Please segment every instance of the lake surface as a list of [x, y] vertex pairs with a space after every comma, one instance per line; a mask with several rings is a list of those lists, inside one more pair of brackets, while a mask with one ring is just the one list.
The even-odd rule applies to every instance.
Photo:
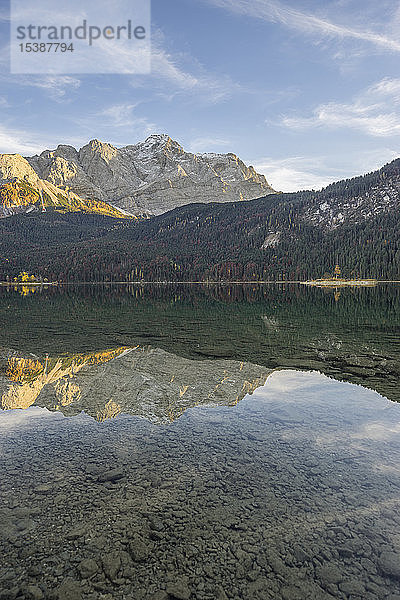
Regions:
[[145, 285], [29, 290], [0, 290], [0, 598], [72, 600], [152, 599], [247, 600], [400, 599], [400, 288], [391, 284], [370, 289], [321, 290], [297, 286], [191, 286]]

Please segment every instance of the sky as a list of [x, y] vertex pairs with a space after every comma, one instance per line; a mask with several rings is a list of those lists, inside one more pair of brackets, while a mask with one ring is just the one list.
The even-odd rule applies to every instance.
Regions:
[[166, 133], [191, 152], [232, 152], [264, 174], [276, 190], [318, 189], [332, 182], [375, 170], [400, 155], [400, 2], [390, 0], [152, 0], [152, 69], [145, 75], [114, 74], [11, 75], [9, 63], [9, 1], [0, 0], [0, 152], [32, 155], [64, 143], [80, 148], [94, 138], [120, 146], [137, 143], [153, 133]]

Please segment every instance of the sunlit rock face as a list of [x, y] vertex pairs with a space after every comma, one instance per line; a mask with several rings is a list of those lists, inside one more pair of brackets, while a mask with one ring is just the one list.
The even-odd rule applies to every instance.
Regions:
[[143, 142], [120, 148], [93, 139], [78, 151], [70, 146], [60, 145], [54, 150], [46, 150], [39, 155], [26, 159], [41, 178], [59, 186], [68, 185], [75, 193], [84, 198], [105, 201], [134, 215], [154, 215], [161, 214], [179, 206], [199, 202], [228, 202], [254, 199], [274, 192], [263, 175], [258, 174], [253, 167], [247, 167], [235, 154], [195, 154], [187, 152], [175, 141], [166, 135], [152, 135]]
[[56, 158], [55, 167], [63, 173], [63, 177], [40, 178], [25, 158], [18, 154], [0, 154], [0, 217], [6, 217], [21, 213], [38, 212], [44, 212], [49, 208], [63, 212], [84, 212], [98, 214], [120, 218], [126, 218], [126, 215], [117, 209], [100, 200], [92, 199], [83, 199], [72, 190], [64, 188], [63, 182], [74, 175], [74, 171], [60, 159]]
[[159, 424], [168, 423], [179, 417], [187, 408], [198, 406], [236, 405], [242, 398], [264, 384], [271, 371], [260, 366], [239, 361], [207, 360], [196, 361], [183, 358], [159, 349], [139, 346], [135, 348], [124, 347], [100, 353], [49, 358], [45, 362], [29, 358], [12, 357], [7, 359], [4, 375], [0, 379], [0, 404], [3, 409], [27, 408], [33, 404], [62, 412], [68, 417], [83, 411], [100, 422], [122, 413], [127, 413], [142, 417]]

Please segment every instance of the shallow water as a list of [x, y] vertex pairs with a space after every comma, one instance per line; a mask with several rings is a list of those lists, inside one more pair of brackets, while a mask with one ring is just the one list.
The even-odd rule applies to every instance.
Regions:
[[380, 390], [396, 401], [398, 392], [399, 312], [397, 289], [361, 290], [336, 298], [317, 289], [227, 289], [219, 290], [146, 290], [136, 299], [135, 290], [77, 290], [24, 297], [0, 295], [0, 320], [11, 312], [8, 329], [2, 332], [3, 360], [0, 394], [3, 409], [0, 413], [0, 552], [0, 598], [119, 599], [329, 599], [400, 599], [400, 406], [373, 390]]

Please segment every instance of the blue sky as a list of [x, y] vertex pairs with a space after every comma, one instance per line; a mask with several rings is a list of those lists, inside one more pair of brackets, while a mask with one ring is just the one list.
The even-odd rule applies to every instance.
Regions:
[[332, 181], [370, 171], [400, 155], [400, 2], [392, 0], [209, 0], [152, 0], [152, 72], [148, 75], [10, 75], [8, 49], [8, 2], [0, 0], [0, 151], [28, 155], [65, 143], [80, 147], [94, 137], [117, 145], [133, 144], [154, 132], [167, 133], [192, 152], [233, 152], [266, 176], [275, 189], [287, 191], [320, 187]]

